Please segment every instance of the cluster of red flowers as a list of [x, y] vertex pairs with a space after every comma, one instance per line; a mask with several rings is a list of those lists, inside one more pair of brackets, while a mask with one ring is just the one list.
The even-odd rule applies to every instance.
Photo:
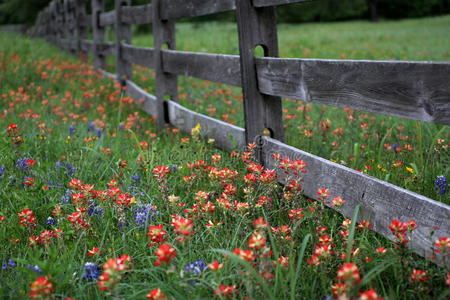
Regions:
[[55, 289], [52, 283], [47, 276], [43, 277], [39, 277], [34, 281], [30, 283], [30, 291], [29, 295], [31, 298], [38, 299], [46, 299], [51, 297], [52, 293]]
[[21, 134], [20, 133], [20, 128], [14, 123], [12, 123], [8, 125], [7, 129], [7, 133], [6, 137], [11, 139], [11, 142], [14, 144], [19, 144], [24, 143], [24, 141]]
[[113, 287], [118, 283], [119, 283], [123, 275], [123, 273], [130, 269], [131, 257], [124, 254], [119, 257], [112, 259], [108, 259], [106, 263], [103, 266], [104, 272], [100, 275], [98, 283], [100, 290], [104, 291], [109, 290]]
[[392, 220], [390, 225], [389, 228], [394, 236], [396, 237], [398, 243], [402, 245], [406, 245], [409, 241], [408, 233], [410, 233], [417, 228], [416, 222], [414, 220], [410, 220], [406, 222], [402, 222], [398, 220]]
[[36, 227], [37, 221], [36, 222], [36, 217], [31, 209], [22, 209], [22, 211], [18, 213], [18, 216], [20, 221], [20, 225], [27, 228]]
[[170, 263], [172, 259], [176, 257], [176, 251], [170, 244], [166, 243], [159, 246], [157, 250], [155, 250], [155, 255], [158, 257], [154, 263], [154, 266], [159, 266], [162, 264], [168, 264]]
[[54, 239], [62, 238], [63, 231], [57, 228], [53, 230], [47, 230], [43, 231], [37, 236], [33, 236], [29, 237], [29, 246], [42, 245], [44, 246], [50, 244], [53, 240]]

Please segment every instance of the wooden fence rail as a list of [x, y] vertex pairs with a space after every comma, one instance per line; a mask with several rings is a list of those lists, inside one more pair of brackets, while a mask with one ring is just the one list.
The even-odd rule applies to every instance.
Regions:
[[[87, 0], [54, 0], [39, 14], [33, 33], [67, 50], [93, 54], [95, 67], [107, 77], [117, 79], [127, 87], [127, 92], [146, 112], [155, 116], [161, 129], [168, 123], [188, 133], [199, 122], [204, 136], [216, 139], [216, 145], [224, 150], [241, 149], [249, 142], [257, 141], [260, 161], [267, 168], [276, 167], [272, 154], [278, 153], [293, 159], [302, 159], [308, 163], [308, 173], [304, 175], [304, 191], [306, 196], [317, 200], [316, 191], [320, 188], [329, 188], [334, 195], [341, 195], [348, 203], [339, 212], [349, 218], [357, 205], [361, 206], [362, 218], [373, 222], [374, 230], [393, 240], [388, 225], [392, 219], [408, 220], [414, 219], [420, 228], [414, 232], [410, 246], [418, 254], [428, 258], [432, 253], [432, 243], [437, 237], [450, 236], [450, 206], [444, 204], [284, 144], [280, 97], [284, 97], [429, 122], [450, 125], [450, 62], [418, 62], [306, 59], [289, 59], [279, 58], [274, 6], [306, 0], [155, 0], [145, 5], [131, 6], [130, 0], [116, 0], [115, 10], [105, 12], [103, 0], [90, 0], [91, 16], [86, 13]], [[177, 18], [199, 16], [226, 11], [236, 11], [238, 23], [240, 56], [176, 51], [174, 24]], [[245, 129], [237, 127], [190, 110], [177, 103], [177, 74], [242, 87], [244, 98]], [[133, 64], [156, 69], [156, 95], [150, 95], [132, 81], [130, 68]], [[130, 28], [131, 24], [153, 24], [154, 48], [132, 47]], [[117, 56], [116, 75], [105, 72], [105, 56]], [[115, 25], [116, 43], [105, 42], [105, 26]], [[264, 49], [265, 57], [254, 57], [253, 52], [258, 45]], [[270, 129], [272, 137], [262, 136], [262, 129]], [[86, 40], [90, 28], [94, 40]], [[434, 226], [439, 226], [431, 238], [430, 233]], [[285, 179], [280, 173], [280, 183]]]

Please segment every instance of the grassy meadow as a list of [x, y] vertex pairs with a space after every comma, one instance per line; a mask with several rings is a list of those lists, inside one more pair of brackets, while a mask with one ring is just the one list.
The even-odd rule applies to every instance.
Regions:
[[[329, 195], [327, 186], [318, 191], [322, 201], [307, 200], [301, 193], [301, 181], [297, 176], [285, 187], [276, 184], [276, 174], [254, 163], [251, 147], [241, 152], [226, 153], [214, 148], [214, 141], [203, 141], [194, 127], [191, 136], [172, 128], [157, 134], [153, 119], [136, 106], [113, 81], [103, 78], [89, 66], [44, 42], [0, 32], [0, 244], [0, 299], [203, 299], [447, 299], [450, 295], [450, 271], [415, 255], [406, 247], [416, 226], [413, 220], [402, 222], [392, 219], [391, 230], [396, 239], [394, 243], [370, 231], [371, 224], [359, 218], [356, 210], [352, 221], [325, 207], [324, 200], [336, 206], [346, 205], [339, 195]], [[428, 124], [285, 100], [285, 122], [290, 144], [334, 160], [449, 204], [445, 183], [435, 185], [436, 175], [448, 175], [449, 128], [444, 126]], [[450, 17], [375, 24], [361, 22], [313, 25], [280, 25], [280, 44], [283, 56], [299, 56], [338, 58], [345, 53], [350, 59], [369, 50], [374, 58], [387, 59], [388, 45], [395, 45], [401, 36], [405, 42], [420, 34], [440, 42], [426, 44], [435, 60], [448, 60], [449, 46], [442, 42], [446, 37], [442, 27], [449, 24]], [[180, 102], [193, 109], [242, 126], [242, 101], [238, 89], [212, 83], [180, 77]], [[231, 25], [205, 24], [179, 24], [178, 49], [236, 54], [235, 30]], [[364, 28], [379, 32], [372, 49], [363, 48], [352, 55], [349, 44], [353, 37], [342, 28], [352, 29], [364, 41]], [[433, 236], [435, 257], [445, 263], [450, 257], [450, 237]], [[153, 73], [135, 67], [135, 81], [152, 91]], [[420, 45], [411, 42], [411, 51], [400, 47], [391, 51], [412, 59], [425, 59], [415, 52], [423, 51]], [[301, 162], [280, 158], [279, 168], [289, 168], [294, 172], [309, 171]], [[289, 47], [313, 34], [318, 33], [307, 45]], [[149, 37], [135, 38], [135, 44], [144, 45]], [[338, 52], [331, 56], [333, 40], [339, 43]], [[348, 38], [327, 39], [334, 32]], [[402, 28], [409, 27], [397, 36], [392, 28]], [[382, 47], [375, 44], [378, 38], [386, 40]]]
[[[301, 149], [361, 171], [439, 201], [450, 204], [449, 194], [442, 195], [436, 185], [437, 176], [448, 176], [450, 172], [450, 130], [448, 126], [431, 124], [371, 113], [362, 112], [286, 99], [283, 104], [287, 143]], [[359, 21], [337, 23], [292, 25], [287, 23], [279, 25], [279, 39], [280, 57], [307, 58], [398, 60], [433, 61], [450, 61], [450, 40], [448, 33], [450, 26], [450, 15], [441, 17], [374, 23]], [[243, 108], [240, 88], [179, 76], [180, 103], [194, 110], [239, 126], [243, 126]], [[177, 50], [229, 54], [239, 54], [236, 23], [181, 23], [176, 25]], [[136, 66], [134, 80], [154, 94], [153, 72]], [[139, 35], [132, 40], [134, 45], [152, 47], [152, 36], [148, 35]]]

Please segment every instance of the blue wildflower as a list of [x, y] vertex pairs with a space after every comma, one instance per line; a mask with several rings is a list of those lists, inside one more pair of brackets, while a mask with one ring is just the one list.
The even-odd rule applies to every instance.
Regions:
[[73, 176], [76, 170], [76, 167], [75, 167], [68, 163], [66, 163], [66, 166], [67, 174], [70, 178], [71, 177]]
[[446, 177], [442, 175], [443, 176], [437, 176], [436, 179], [438, 180], [434, 181], [436, 187], [435, 188], [436, 192], [437, 190], [439, 194], [442, 195], [446, 193], [448, 189], [448, 185], [447, 182]]
[[54, 226], [58, 225], [57, 220], [52, 217], [48, 217], [46, 222], [45, 225], [50, 226]]
[[[136, 174], [134, 175], [132, 175], [131, 179], [136, 182], [139, 182], [141, 178], [140, 175]], [[0, 175], [1, 177], [1, 173]]]
[[169, 167], [169, 171], [172, 173], [178, 173], [178, 167], [175, 165], [173, 165]]
[[100, 270], [99, 266], [94, 263], [90, 262], [87, 262], [84, 267], [84, 272], [82, 276], [83, 279], [92, 280], [97, 280], [100, 274]]
[[30, 168], [30, 161], [33, 161], [29, 158], [19, 158], [16, 163], [16, 167], [25, 171], [28, 171]]
[[128, 191], [131, 195], [136, 197], [137, 196], [143, 196], [146, 194], [143, 192], [141, 192], [139, 187], [137, 186], [135, 186], [131, 185], [127, 187]]
[[71, 195], [71, 190], [67, 189], [65, 193], [66, 194], [62, 196], [60, 202], [60, 204], [66, 204], [70, 203]]
[[6, 169], [6, 167], [4, 166], [0, 166], [0, 177], [3, 175]]
[[119, 131], [120, 130], [124, 129], [124, 125], [122, 124], [121, 123], [118, 127]]
[[69, 136], [72, 136], [75, 132], [75, 126], [71, 125], [69, 128]]
[[87, 203], [89, 203], [88, 214], [89, 216], [102, 217], [104, 213], [104, 209], [102, 207], [98, 206], [96, 206], [95, 202], [92, 200], [91, 200]]
[[2, 270], [4, 270], [8, 269], [8, 266], [6, 262], [5, 262], [3, 263], [2, 264]]
[[97, 138], [101, 138], [102, 134], [102, 130], [98, 128], [97, 127], [96, 132]]
[[13, 259], [9, 259], [8, 262], [8, 266], [12, 268], [16, 267], [17, 265], [14, 261]]
[[95, 130], [95, 126], [93, 121], [91, 120], [90, 122], [89, 120], [88, 131], [94, 131]]
[[42, 270], [36, 265], [26, 264], [25, 267], [36, 273], [41, 274], [42, 274]]
[[157, 213], [151, 204], [147, 204], [139, 203], [134, 209], [133, 214], [136, 225], [140, 227], [144, 226], [150, 222], [150, 221], [153, 217]]
[[204, 269], [208, 268], [207, 267], [206, 263], [202, 260], [198, 260], [196, 261], [186, 266], [186, 267], [184, 270], [185, 273], [193, 272], [194, 273], [197, 275], [200, 275]]
[[396, 149], [401, 145], [397, 143], [396, 143], [392, 145], [391, 148], [392, 151], [396, 151]]

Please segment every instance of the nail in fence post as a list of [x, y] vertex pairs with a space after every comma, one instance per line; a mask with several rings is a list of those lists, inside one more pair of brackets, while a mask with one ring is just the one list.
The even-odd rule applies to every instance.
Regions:
[[116, 31], [116, 67], [117, 79], [123, 87], [125, 84], [125, 80], [131, 79], [131, 64], [124, 59], [123, 60], [121, 46], [122, 42], [129, 44], [131, 44], [131, 25], [125, 24], [121, 21], [122, 19], [122, 7], [127, 6], [131, 4], [131, 0], [115, 0], [116, 22], [115, 21]]
[[278, 57], [278, 44], [276, 22], [275, 8], [271, 7], [255, 8], [252, 4], [252, 0], [236, 0], [236, 16], [238, 24], [242, 84], [242, 88], [244, 99], [244, 104], [246, 139], [247, 143], [258, 142], [260, 137], [263, 133], [264, 129], [269, 129], [273, 138], [283, 141], [284, 135], [282, 116], [282, 107], [281, 98], [272, 96], [265, 95], [259, 92], [257, 79], [254, 50], [257, 46], [261, 46], [264, 50], [264, 56]]
[[101, 43], [104, 41], [105, 31], [103, 27], [99, 23], [100, 15], [104, 10], [104, 0], [92, 0], [91, 4], [92, 6], [92, 26], [94, 45], [94, 68], [99, 69], [97, 68], [104, 69], [106, 65], [105, 62], [105, 58], [100, 52], [100, 47], [97, 43]]
[[172, 74], [165, 73], [163, 69], [163, 64], [161, 48], [165, 45], [167, 45], [168, 49], [176, 49], [175, 40], [175, 24], [174, 20], [163, 20], [161, 16], [162, 0], [152, 0], [153, 12], [153, 27], [154, 49], [154, 54], [156, 78], [156, 95], [158, 103], [157, 110], [157, 124], [159, 129], [162, 130], [168, 122], [168, 113], [164, 104], [166, 95], [170, 96], [170, 100], [177, 101], [177, 76]]

